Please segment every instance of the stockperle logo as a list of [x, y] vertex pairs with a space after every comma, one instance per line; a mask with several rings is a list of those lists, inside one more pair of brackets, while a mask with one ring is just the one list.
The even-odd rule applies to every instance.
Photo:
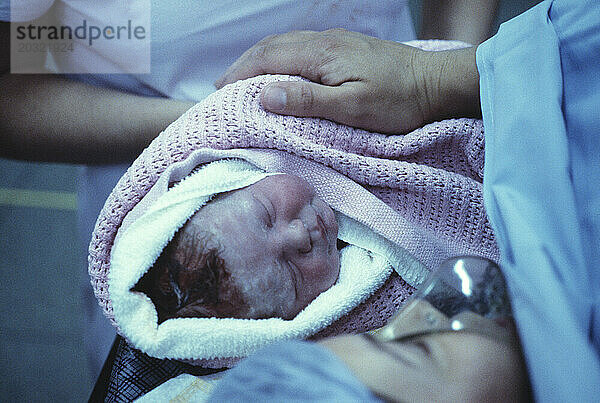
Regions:
[[150, 52], [151, 48], [150, 33], [150, 0], [135, 1], [137, 7], [133, 7], [127, 2], [110, 1], [111, 8], [95, 6], [96, 2], [89, 2], [90, 9], [87, 18], [80, 15], [76, 18], [66, 17], [61, 12], [62, 20], [56, 17], [57, 13], [50, 12], [32, 21], [11, 23], [11, 73], [56, 73], [60, 74], [105, 73], [118, 73], [141, 74], [150, 73]]

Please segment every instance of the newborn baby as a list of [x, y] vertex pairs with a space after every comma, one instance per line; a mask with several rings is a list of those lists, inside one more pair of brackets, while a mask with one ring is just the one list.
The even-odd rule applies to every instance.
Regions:
[[[267, 83], [299, 79], [294, 77], [264, 76], [240, 81], [216, 92], [171, 124], [136, 160], [111, 193], [99, 217], [90, 243], [89, 270], [95, 293], [105, 313], [129, 343], [152, 357], [193, 360], [199, 365], [222, 368], [273, 341], [360, 332], [382, 326], [430, 271], [445, 257], [470, 253], [497, 260], [498, 253], [481, 197], [484, 160], [483, 126], [479, 120], [459, 119], [432, 124], [407, 135], [391, 136], [354, 129], [325, 120], [265, 114], [258, 96]], [[334, 211], [339, 227], [337, 238], [349, 243], [339, 251], [339, 276], [336, 264], [318, 265], [303, 259], [313, 257], [316, 232], [308, 212], [320, 217], [331, 249], [335, 234], [318, 200], [310, 203], [312, 192], [294, 190], [299, 181], [276, 173], [296, 174], [315, 187], [316, 192]], [[282, 230], [280, 209], [271, 198], [303, 203], [297, 216], [285, 222], [294, 230], [298, 218], [312, 242], [309, 254], [299, 248], [294, 259], [274, 249], [272, 230]], [[295, 185], [267, 186], [272, 181], [293, 181]], [[183, 315], [205, 315], [187, 319], [165, 320]], [[269, 317], [261, 320], [235, 319], [231, 317]], [[323, 256], [320, 261], [338, 258]]]
[[316, 297], [335, 283], [339, 273], [339, 255], [337, 247], [338, 226], [332, 209], [315, 195], [314, 187], [295, 175], [279, 174], [267, 177], [247, 187], [218, 195], [194, 214], [177, 233], [153, 266], [132, 290], [144, 292], [150, 297], [158, 311], [159, 323], [174, 317], [262, 318], [277, 317], [291, 320]]

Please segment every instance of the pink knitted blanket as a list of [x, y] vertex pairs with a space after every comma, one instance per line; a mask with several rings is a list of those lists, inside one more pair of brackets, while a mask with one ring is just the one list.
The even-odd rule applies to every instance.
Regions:
[[[300, 80], [293, 76], [262, 76], [232, 84], [213, 94], [192, 108], [160, 134], [132, 165], [110, 195], [97, 221], [89, 251], [89, 271], [96, 296], [106, 315], [113, 321], [111, 301], [107, 283], [113, 241], [127, 214], [145, 196], [164, 170], [173, 163], [183, 161], [195, 150], [206, 148], [219, 150], [258, 149], [253, 162], [264, 169], [295, 174], [308, 180], [326, 202], [408, 251], [429, 268], [434, 268], [444, 259], [453, 255], [474, 254], [498, 260], [498, 253], [492, 230], [486, 218], [482, 196], [484, 141], [482, 121], [472, 119], [453, 119], [427, 125], [408, 134], [390, 136], [352, 128], [321, 119], [287, 117], [265, 112], [259, 104], [258, 95], [265, 84], [279, 80]], [[362, 331], [383, 325], [415, 289], [394, 273], [377, 292], [348, 314], [320, 332], [318, 336]], [[385, 203], [385, 208], [352, 191], [339, 178], [340, 174], [358, 184]], [[266, 150], [279, 150], [273, 158]], [[315, 163], [323, 169], [314, 170]]]

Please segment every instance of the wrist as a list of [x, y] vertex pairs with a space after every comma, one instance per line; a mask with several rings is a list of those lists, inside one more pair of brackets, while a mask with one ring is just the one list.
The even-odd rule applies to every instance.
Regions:
[[434, 52], [429, 53], [428, 73], [426, 77], [429, 96], [428, 99], [429, 121], [435, 121], [449, 118], [468, 117], [481, 117], [481, 113], [479, 93], [479, 75], [477, 70], [475, 57], [476, 46], [462, 49], [448, 51]]

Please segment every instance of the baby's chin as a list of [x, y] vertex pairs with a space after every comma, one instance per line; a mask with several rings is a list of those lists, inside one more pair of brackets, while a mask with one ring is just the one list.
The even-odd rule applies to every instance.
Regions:
[[312, 303], [317, 298], [332, 287], [336, 283], [339, 276], [340, 267], [339, 258], [339, 253], [336, 249], [328, 260], [327, 268], [323, 270], [319, 278], [319, 282], [311, 286], [304, 289], [308, 290], [310, 288], [312, 292], [306, 294], [305, 298], [299, 297], [295, 305], [285, 319], [292, 319]]

